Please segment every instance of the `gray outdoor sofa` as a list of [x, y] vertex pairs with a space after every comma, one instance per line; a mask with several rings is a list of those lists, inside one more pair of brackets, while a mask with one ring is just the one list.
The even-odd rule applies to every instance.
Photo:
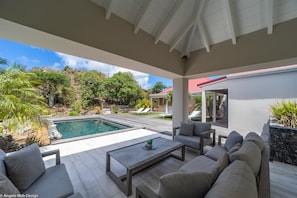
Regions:
[[[217, 145], [206, 153], [195, 158], [188, 162], [179, 169], [179, 171], [167, 174], [160, 177], [159, 188], [155, 191], [143, 184], [136, 187], [136, 198], [178, 198], [182, 197], [193, 198], [252, 198], [270, 198], [270, 192], [269, 161], [268, 151], [261, 137], [252, 132], [247, 135], [245, 139], [238, 133], [234, 131], [229, 134], [224, 145]], [[223, 136], [219, 136], [220, 143]]]
[[[41, 154], [37, 144], [33, 144], [15, 152], [6, 154], [0, 148], [0, 197], [4, 195], [9, 195], [18, 197], [31, 195], [32, 196], [43, 198], [60, 198], [67, 197], [78, 198], [82, 197], [80, 193], [74, 193], [73, 187], [71, 181], [64, 164], [60, 164], [60, 154], [59, 150], [54, 150], [42, 153]], [[48, 168], [46, 168], [42, 157], [50, 156], [48, 155], [56, 155], [56, 165]]]

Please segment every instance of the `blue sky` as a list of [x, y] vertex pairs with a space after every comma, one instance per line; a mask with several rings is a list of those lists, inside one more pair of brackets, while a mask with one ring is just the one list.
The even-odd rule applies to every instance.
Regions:
[[150, 75], [144, 73], [126, 69], [107, 64], [81, 58], [41, 48], [22, 44], [0, 38], [0, 57], [8, 60], [9, 65], [16, 63], [26, 66], [26, 69], [29, 70], [33, 67], [50, 67], [56, 70], [60, 69], [67, 65], [73, 68], [90, 70], [95, 69], [101, 72], [106, 74], [107, 76], [111, 76], [115, 73], [122, 71], [130, 71], [134, 76], [138, 83], [145, 89], [151, 88], [155, 83], [159, 81], [163, 82], [167, 87], [172, 86], [172, 80]]

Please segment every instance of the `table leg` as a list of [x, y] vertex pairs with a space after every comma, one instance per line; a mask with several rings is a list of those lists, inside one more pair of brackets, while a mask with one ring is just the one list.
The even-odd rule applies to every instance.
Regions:
[[106, 172], [109, 172], [110, 170], [110, 156], [108, 152], [106, 154]]
[[127, 169], [127, 175], [126, 179], [127, 191], [126, 195], [128, 196], [132, 194], [132, 171], [129, 169]]

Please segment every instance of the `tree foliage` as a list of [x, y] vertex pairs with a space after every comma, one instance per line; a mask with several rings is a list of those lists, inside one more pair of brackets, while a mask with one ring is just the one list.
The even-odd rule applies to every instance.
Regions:
[[105, 75], [101, 73], [94, 70], [93, 71], [85, 72], [81, 75], [80, 79], [81, 99], [82, 106], [85, 108], [91, 107], [97, 104], [100, 105], [100, 104], [103, 100], [103, 99], [106, 94], [105, 88], [104, 85]]
[[24, 124], [28, 119], [33, 123], [40, 123], [42, 114], [46, 112], [44, 107], [45, 105], [43, 96], [41, 98], [39, 91], [36, 87], [39, 83], [39, 81], [33, 80], [37, 77], [32, 73], [27, 73], [20, 70], [12, 69], [8, 69], [4, 74], [0, 75], [0, 119], [6, 122], [9, 128], [17, 128], [20, 124]]
[[166, 85], [165, 86], [162, 82], [158, 82], [152, 87], [151, 92], [152, 94], [159, 93], [163, 91], [163, 90], [167, 88]]
[[105, 87], [108, 93], [107, 94], [106, 100], [112, 103], [120, 104], [125, 105], [135, 105], [136, 101], [143, 98], [145, 93], [135, 80], [131, 72], [119, 72], [115, 74], [112, 77], [107, 79], [106, 82]]
[[50, 71], [35, 71], [38, 80], [42, 81], [42, 83], [39, 87], [42, 91], [43, 96], [48, 99], [48, 103], [49, 107], [53, 107], [55, 103], [55, 99], [60, 96], [61, 96], [62, 99], [63, 98], [63, 94], [62, 97], [60, 93], [67, 92], [67, 87], [71, 86], [70, 85], [70, 82], [67, 76], [61, 73], [62, 72]]

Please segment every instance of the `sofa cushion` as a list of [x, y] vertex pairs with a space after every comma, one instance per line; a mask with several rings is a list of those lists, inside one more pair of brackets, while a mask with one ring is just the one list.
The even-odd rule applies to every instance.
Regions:
[[24, 193], [25, 194], [36, 194], [40, 195], [38, 197], [46, 198], [61, 197], [66, 197], [72, 195], [74, 191], [68, 174], [66, 168], [64, 164], [61, 164], [48, 168], [45, 173], [28, 188]]
[[250, 141], [248, 141], [244, 143], [239, 150], [230, 155], [230, 161], [233, 162], [236, 160], [241, 160], [246, 162], [249, 166], [253, 172], [255, 176], [257, 176], [259, 172], [261, 164], [261, 152], [257, 145], [254, 143]]
[[[190, 136], [178, 135], [174, 137], [174, 140], [182, 143], [188, 146], [193, 148], [200, 149], [200, 137], [198, 136]], [[204, 145], [206, 145], [210, 144], [211, 140], [208, 138], [204, 138]]]
[[204, 198], [239, 198], [237, 197], [244, 198], [257, 198], [258, 196], [257, 189], [256, 180], [251, 170], [247, 164], [245, 163], [247, 162], [237, 160], [224, 169], [224, 170], [219, 176], [216, 181], [212, 186], [212, 187], [207, 193]]
[[2, 194], [11, 195], [15, 195], [20, 194], [19, 190], [15, 187], [13, 183], [4, 175], [0, 173], [0, 198]]
[[176, 172], [174, 173], [170, 173], [161, 177], [160, 180], [159, 195], [163, 198], [179, 198], [183, 197], [190, 198], [203, 198], [211, 186], [212, 176], [209, 174], [202, 172], [196, 172], [186, 173], [180, 172]]
[[187, 123], [183, 122], [180, 124], [180, 128], [179, 135], [192, 136], [193, 136], [193, 134], [194, 124], [190, 123]]
[[19, 190], [21, 192], [25, 191], [37, 178], [45, 172], [45, 167], [39, 148], [37, 144], [33, 144], [20, 150], [5, 156], [5, 162], [7, 174], [8, 177], [14, 184]]
[[234, 131], [232, 131], [228, 136], [224, 145], [224, 146], [227, 150], [228, 152], [235, 144], [239, 143], [242, 143], [243, 142], [243, 138], [238, 132]]
[[7, 175], [6, 170], [6, 168], [4, 162], [4, 158], [6, 155], [4, 151], [0, 149], [0, 174], [2, 174], [6, 176]]
[[202, 132], [211, 130], [211, 123], [197, 122], [193, 121], [189, 121], [189, 123], [193, 123], [194, 125], [194, 130], [193, 135], [198, 135]]
[[249, 132], [245, 138], [244, 142], [251, 141], [255, 143], [259, 148], [262, 151], [265, 145], [264, 142], [260, 136], [254, 132], [250, 132], [250, 134]]
[[235, 144], [228, 152], [229, 156], [230, 155], [235, 152], [239, 150], [241, 148], [241, 144], [239, 143]]
[[214, 160], [218, 160], [221, 157], [226, 153], [227, 153], [227, 151], [223, 146], [217, 145], [210, 150], [205, 153], [205, 157], [206, 156]]

